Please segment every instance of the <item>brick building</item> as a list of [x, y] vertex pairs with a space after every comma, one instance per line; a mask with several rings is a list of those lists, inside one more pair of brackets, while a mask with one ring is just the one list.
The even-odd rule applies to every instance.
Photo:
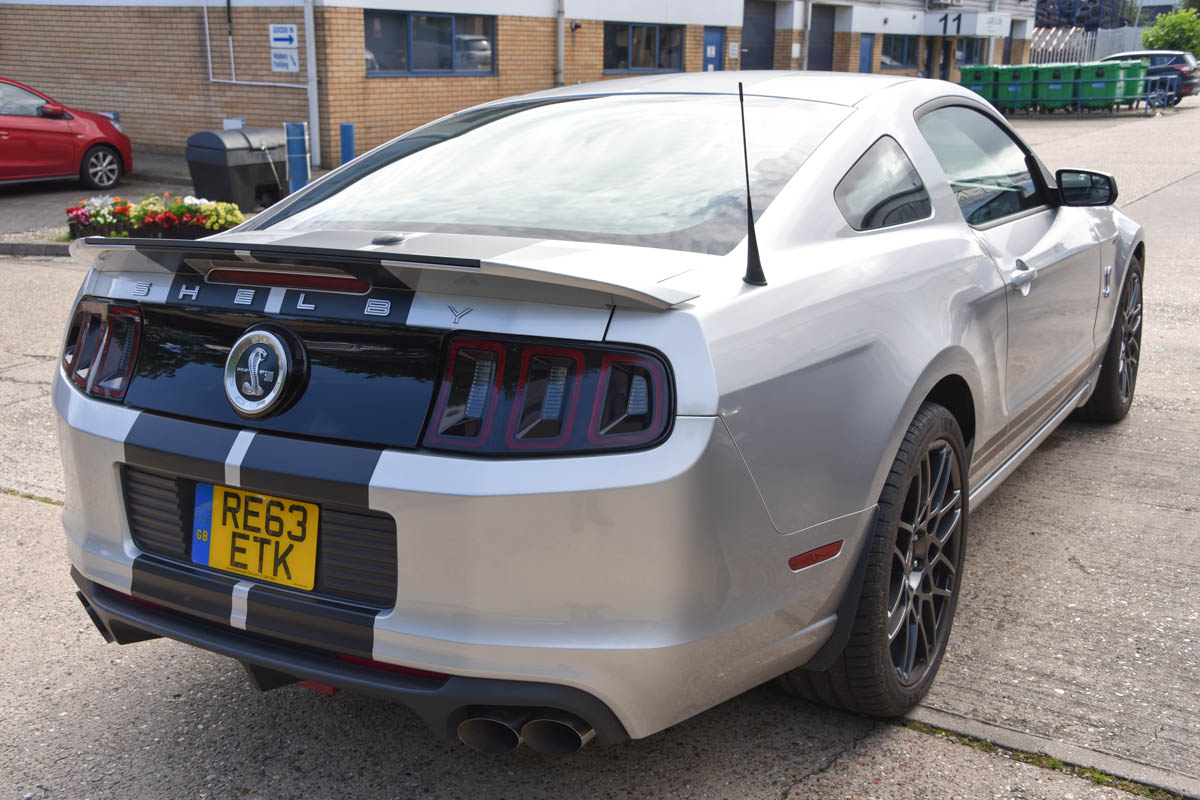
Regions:
[[339, 122], [355, 123], [359, 153], [422, 123], [481, 101], [565, 84], [662, 71], [714, 69], [824, 69], [957, 78], [960, 66], [975, 63], [1027, 62], [1035, 8], [1031, 0], [881, 0], [877, 2], [789, 0], [104, 0], [0, 0], [0, 74], [30, 84], [71, 106], [117, 112], [136, 148], [180, 153], [190, 132], [221, 126], [223, 117], [244, 117], [249, 126], [308, 120], [319, 133], [320, 161], [329, 166], [337, 160]]

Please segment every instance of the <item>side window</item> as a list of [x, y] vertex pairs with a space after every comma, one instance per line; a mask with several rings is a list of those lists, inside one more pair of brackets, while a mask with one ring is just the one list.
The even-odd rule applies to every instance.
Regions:
[[7, 116], [39, 116], [41, 107], [47, 101], [38, 96], [10, 84], [0, 82], [0, 115]]
[[1045, 204], [1029, 169], [1024, 152], [1000, 126], [983, 114], [964, 107], [951, 106], [928, 112], [918, 122], [919, 128], [944, 170], [968, 224], [980, 225]]
[[925, 218], [931, 216], [931, 201], [916, 170], [898, 143], [890, 136], [883, 136], [872, 145], [849, 170], [836, 187], [834, 199], [846, 220], [856, 230], [873, 230]]

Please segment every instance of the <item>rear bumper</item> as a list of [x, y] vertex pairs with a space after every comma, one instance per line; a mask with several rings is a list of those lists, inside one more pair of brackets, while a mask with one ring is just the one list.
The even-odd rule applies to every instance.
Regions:
[[[410, 705], [442, 734], [458, 708], [486, 695], [488, 704], [571, 707], [536, 699], [551, 690], [592, 699], [617, 721], [609, 726], [572, 700], [605, 740], [650, 735], [811, 659], [831, 637], [873, 509], [842, 516], [783, 536], [775, 531], [729, 432], [719, 417], [678, 417], [669, 441], [651, 450], [593, 457], [488, 461], [408, 451], [374, 451], [254, 434], [171, 419], [88, 398], [60, 377], [53, 388], [68, 492], [63, 515], [70, 557], [93, 609], [141, 630], [175, 638], [254, 664], [330, 684], [388, 694]], [[238, 579], [141, 553], [129, 535], [120, 472], [124, 464], [320, 502], [354, 505], [389, 514], [397, 521], [398, 576], [395, 603], [385, 610], [366, 610], [257, 585], [235, 591]], [[327, 661], [340, 652], [451, 675], [454, 686], [474, 687], [477, 680], [516, 691], [445, 688], [433, 711], [423, 711], [426, 695], [405, 686], [354, 683], [356, 676], [331, 672]], [[788, 558], [835, 541], [845, 542], [839, 556], [798, 573], [788, 568]], [[167, 607], [161, 612], [95, 592], [95, 584]]]
[[177, 613], [152, 609], [124, 598], [87, 579], [73, 568], [71, 574], [80, 588], [80, 596], [98, 628], [110, 641], [125, 644], [163, 636], [236, 659], [246, 666], [261, 688], [271, 688], [272, 673], [277, 673], [279, 686], [294, 679], [315, 681], [330, 686], [400, 701], [413, 710], [442, 740], [453, 740], [458, 724], [467, 717], [466, 710], [473, 706], [508, 705], [562, 709], [587, 720], [596, 729], [598, 741], [609, 745], [629, 738], [612, 711], [597, 699], [575, 688], [553, 684], [450, 676], [446, 681], [395, 674], [346, 662], [329, 653], [310, 650]]

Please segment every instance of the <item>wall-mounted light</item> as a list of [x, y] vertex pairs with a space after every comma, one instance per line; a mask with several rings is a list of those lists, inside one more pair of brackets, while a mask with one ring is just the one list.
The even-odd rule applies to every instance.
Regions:
[[582, 28], [582, 24], [577, 21], [572, 21], [570, 27], [571, 32], [573, 33], [581, 28]]

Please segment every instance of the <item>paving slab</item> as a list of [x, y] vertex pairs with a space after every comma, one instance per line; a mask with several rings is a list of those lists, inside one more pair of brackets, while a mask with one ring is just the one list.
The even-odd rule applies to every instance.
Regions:
[[1188, 232], [1200, 197], [1200, 176], [1194, 175], [1126, 206], [1147, 227], [1146, 315], [1138, 393], [1131, 415], [1116, 427], [1069, 423], [1060, 428], [982, 507], [972, 510], [966, 584], [946, 661], [926, 703], [928, 707], [1174, 771], [1196, 785], [1200, 778], [1200, 550], [1195, 546], [1200, 529], [1200, 424], [1200, 342], [1195, 321], [1200, 317], [1200, 281]]

